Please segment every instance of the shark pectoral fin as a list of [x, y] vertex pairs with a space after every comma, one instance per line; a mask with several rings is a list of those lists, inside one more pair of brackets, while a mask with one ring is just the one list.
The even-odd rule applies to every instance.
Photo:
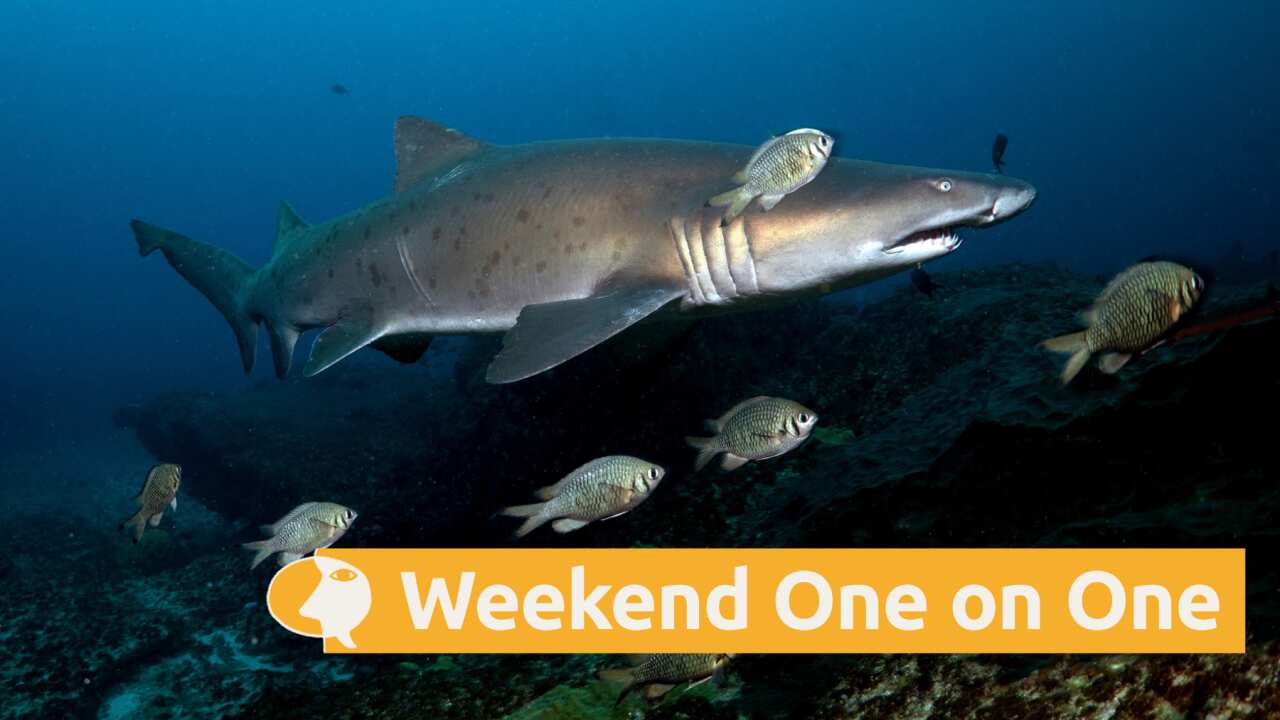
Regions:
[[383, 332], [367, 321], [352, 318], [342, 319], [322, 332], [316, 339], [304, 369], [304, 374], [308, 377], [313, 376], [330, 367], [354, 352], [378, 339]]
[[521, 310], [515, 326], [504, 336], [502, 349], [487, 368], [486, 380], [495, 384], [514, 382], [535, 375], [558, 365], [601, 343], [658, 310], [669, 302], [683, 295], [683, 291], [677, 288], [644, 287], [616, 291], [583, 299], [528, 305]]
[[413, 364], [418, 362], [426, 352], [434, 336], [428, 333], [407, 333], [382, 337], [370, 344], [373, 348], [382, 352], [398, 362], [405, 364]]

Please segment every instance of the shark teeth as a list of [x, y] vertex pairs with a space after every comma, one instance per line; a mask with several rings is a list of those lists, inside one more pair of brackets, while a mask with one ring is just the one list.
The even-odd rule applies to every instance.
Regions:
[[915, 233], [908, 236], [893, 246], [885, 250], [885, 254], [899, 254], [909, 247], [919, 250], [931, 247], [947, 252], [951, 252], [960, 246], [962, 239], [950, 228], [941, 228]]

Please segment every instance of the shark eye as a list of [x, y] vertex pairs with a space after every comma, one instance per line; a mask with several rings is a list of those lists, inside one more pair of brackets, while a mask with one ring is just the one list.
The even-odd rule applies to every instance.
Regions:
[[951, 180], [944, 178], [937, 183], [937, 188], [942, 192], [948, 192], [952, 189], [953, 185]]
[[357, 574], [352, 570], [348, 568], [340, 568], [330, 573], [329, 577], [334, 580], [340, 582], [348, 582], [357, 578]]

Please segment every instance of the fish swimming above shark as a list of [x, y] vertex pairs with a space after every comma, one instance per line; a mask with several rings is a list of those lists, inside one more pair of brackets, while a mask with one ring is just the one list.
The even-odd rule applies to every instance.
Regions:
[[485, 374], [493, 384], [517, 381], [553, 368], [647, 318], [693, 317], [761, 308], [864, 284], [948, 254], [960, 246], [959, 227], [985, 227], [1014, 216], [1033, 203], [1034, 186], [1007, 176], [922, 168], [834, 158], [817, 178], [770, 212], [750, 209], [722, 228], [720, 211], [703, 205], [754, 153], [750, 146], [656, 139], [590, 139], [503, 146], [486, 143], [424, 119], [403, 116], [395, 127], [395, 193], [356, 211], [316, 225], [304, 222], [286, 202], [279, 209], [272, 258], [259, 269], [213, 246], [135, 219], [131, 222], [141, 256], [157, 251], [219, 310], [234, 330], [246, 374], [254, 367], [259, 325], [266, 324], [278, 377], [288, 375], [300, 333], [320, 329], [302, 372], [312, 377], [368, 345], [404, 363], [419, 360], [436, 334], [505, 333], [503, 346]]

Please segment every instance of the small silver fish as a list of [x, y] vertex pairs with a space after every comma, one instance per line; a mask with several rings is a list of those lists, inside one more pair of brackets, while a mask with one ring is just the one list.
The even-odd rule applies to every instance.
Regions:
[[801, 404], [782, 398], [761, 396], [751, 398], [736, 405], [717, 420], [707, 421], [708, 429], [716, 435], [709, 437], [686, 437], [687, 444], [699, 450], [694, 468], [700, 470], [719, 454], [724, 454], [721, 464], [724, 470], [734, 470], [749, 461], [777, 457], [798, 447], [807, 440], [818, 419], [816, 413]]
[[603, 681], [624, 684], [615, 706], [619, 704], [633, 690], [638, 687], [644, 688], [644, 697], [649, 700], [660, 698], [677, 685], [688, 682], [691, 688], [713, 678], [722, 681], [728, 662], [735, 656], [731, 654], [716, 654], [675, 653], [642, 655], [633, 658], [633, 666], [626, 668], [601, 670], [596, 675]]
[[255, 568], [272, 554], [279, 553], [278, 563], [282, 567], [317, 549], [326, 548], [334, 544], [350, 527], [357, 515], [355, 511], [342, 505], [325, 502], [308, 502], [297, 506], [274, 524], [261, 526], [262, 532], [272, 536], [267, 539], [242, 544], [244, 548], [257, 551], [250, 567]]
[[176, 511], [177, 505], [176, 496], [181, 480], [181, 466], [166, 463], [153, 466], [148, 472], [142, 489], [135, 499], [140, 510], [120, 524], [121, 529], [130, 526], [134, 526], [134, 543], [139, 542], [148, 523], [153, 527], [158, 526], [165, 509], [170, 508]]
[[1106, 374], [1115, 374], [1137, 353], [1143, 352], [1157, 345], [1165, 335], [1196, 303], [1205, 287], [1202, 278], [1189, 268], [1173, 262], [1155, 261], [1138, 263], [1116, 276], [1106, 287], [1082, 317], [1088, 327], [1082, 331], [1046, 340], [1041, 344], [1045, 349], [1071, 355], [1061, 375], [1063, 385], [1071, 381], [1094, 353], [1104, 352], [1097, 365]]
[[817, 130], [804, 128], [773, 138], [761, 145], [750, 158], [745, 168], [733, 176], [732, 180], [741, 186], [711, 198], [707, 204], [713, 207], [727, 207], [722, 219], [722, 225], [727, 225], [743, 212], [755, 198], [759, 197], [762, 210], [769, 211], [787, 195], [796, 191], [813, 180], [825, 166], [832, 152], [834, 141], [829, 135]]
[[555, 532], [564, 533], [579, 529], [593, 521], [612, 518], [632, 510], [646, 499], [665, 475], [665, 470], [657, 465], [631, 456], [606, 456], [592, 461], [576, 469], [555, 484], [538, 490], [534, 494], [545, 502], [504, 508], [501, 512], [506, 516], [527, 518], [516, 532], [516, 538], [523, 537], [550, 520]]

